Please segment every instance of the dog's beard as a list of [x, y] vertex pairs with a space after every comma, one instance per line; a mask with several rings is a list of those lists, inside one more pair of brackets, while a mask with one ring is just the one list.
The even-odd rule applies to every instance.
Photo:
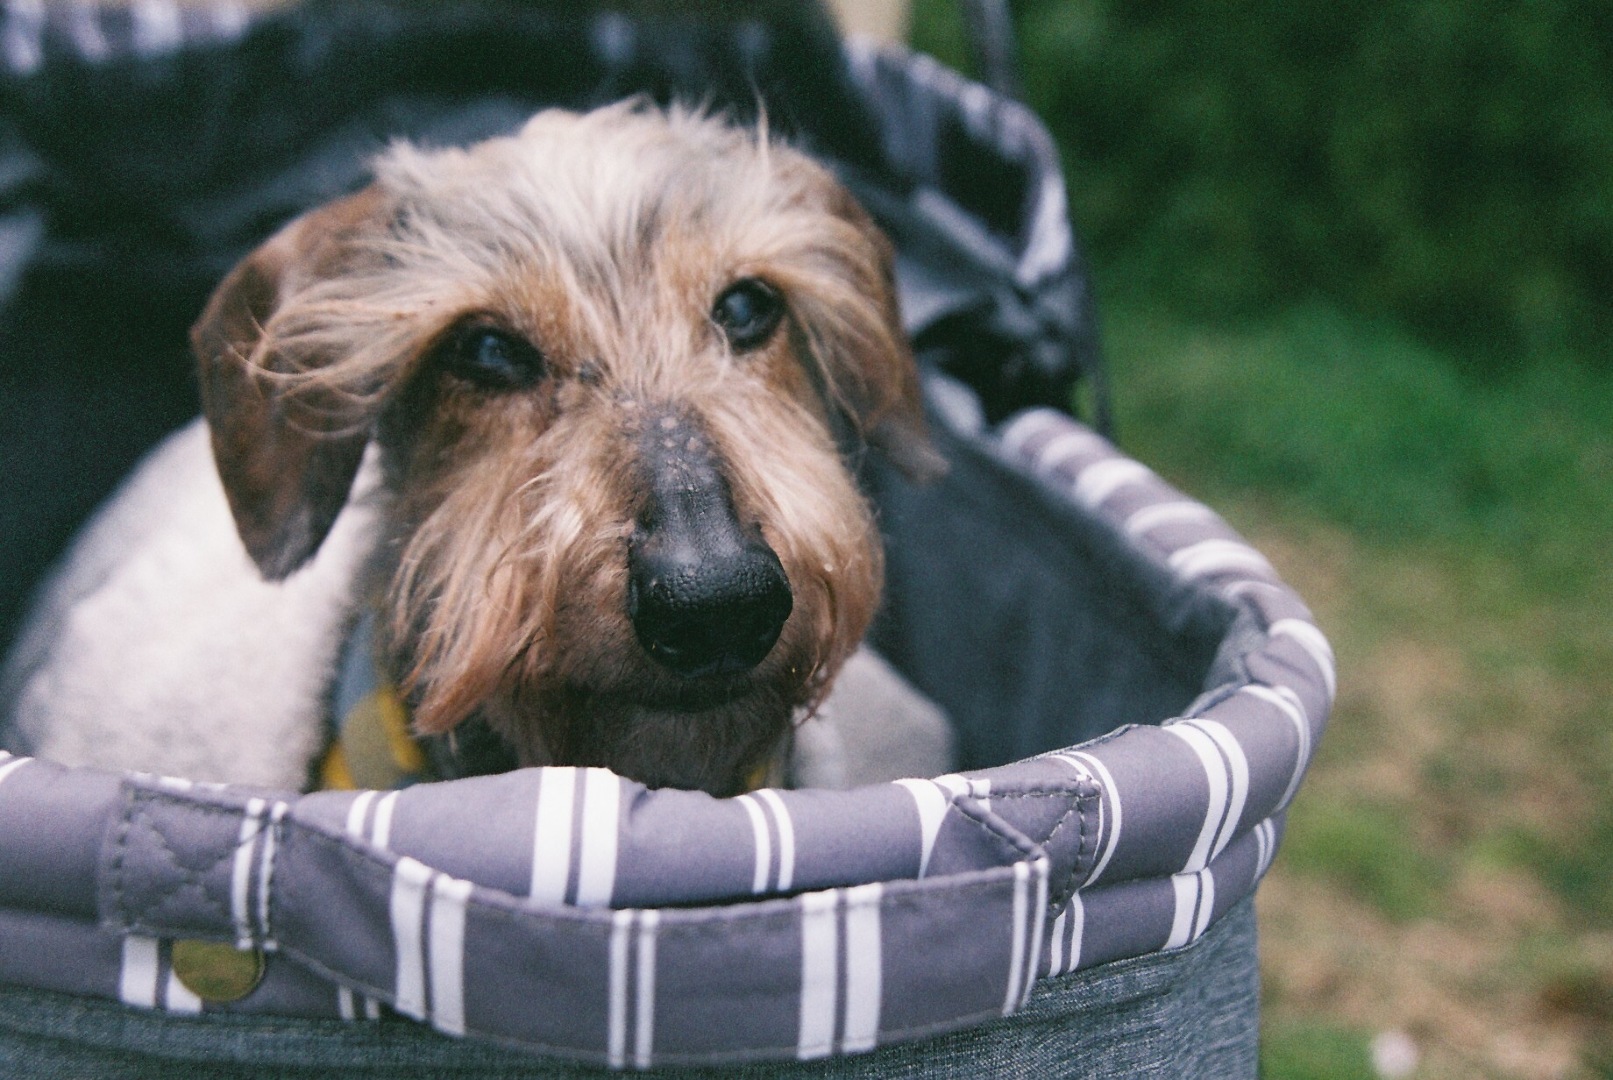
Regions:
[[559, 764], [604, 767], [652, 787], [696, 789], [720, 796], [737, 794], [756, 786], [756, 777], [784, 751], [795, 714], [807, 706], [810, 695], [805, 688], [741, 678], [728, 685], [707, 686], [658, 701], [646, 701], [642, 697], [570, 687], [545, 694], [541, 702], [518, 703], [511, 694], [489, 702], [481, 712], [491, 726], [514, 747], [521, 765]]

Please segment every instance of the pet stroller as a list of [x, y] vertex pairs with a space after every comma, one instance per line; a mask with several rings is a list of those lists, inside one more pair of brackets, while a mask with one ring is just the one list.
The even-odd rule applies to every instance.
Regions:
[[888, 541], [888, 596], [871, 641], [956, 727], [957, 772], [847, 790], [766, 791], [732, 800], [644, 788], [601, 770], [527, 770], [383, 792], [266, 792], [85, 770], [0, 753], [0, 1072], [7, 1076], [588, 1076], [623, 1068], [741, 1076], [1254, 1076], [1259, 996], [1252, 901], [1335, 692], [1331, 652], [1300, 600], [1207, 508], [1179, 494], [1068, 413], [1077, 384], [1102, 401], [1087, 292], [1051, 141], [1026, 109], [917, 55], [840, 42], [812, 4], [758, 4], [766, 19], [577, 12], [571, 5], [330, 3], [264, 14], [151, 0], [124, 9], [10, 0], [1, 27], [0, 387], [0, 638], [11, 635], [27, 590], [79, 520], [151, 442], [194, 412], [183, 331], [225, 269], [284, 218], [361, 183], [364, 157], [394, 133], [445, 143], [506, 131], [543, 104], [587, 106], [633, 94], [694, 97], [743, 114], [763, 100], [772, 124], [833, 165], [898, 243], [900, 290], [948, 477], [917, 488], [872, 462], [865, 477]]

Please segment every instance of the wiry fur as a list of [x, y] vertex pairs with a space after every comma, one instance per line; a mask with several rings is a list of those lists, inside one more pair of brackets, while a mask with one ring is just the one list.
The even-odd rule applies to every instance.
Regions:
[[[423, 733], [445, 733], [476, 712], [516, 746], [523, 761], [605, 765], [645, 781], [728, 791], [778, 747], [793, 711], [817, 702], [866, 629], [881, 591], [878, 533], [834, 435], [842, 427], [916, 474], [934, 466], [918, 407], [917, 378], [896, 316], [888, 244], [824, 168], [759, 134], [692, 112], [627, 104], [584, 115], [545, 111], [515, 135], [459, 151], [397, 145], [379, 160], [371, 188], [293, 223], [227, 278], [194, 332], [215, 454], [243, 540], [267, 577], [285, 577], [313, 555], [342, 505], [366, 443], [378, 441], [389, 505], [376, 579], [386, 599], [388, 644]], [[626, 609], [628, 547], [645, 506], [644, 461], [673, 430], [719, 462], [739, 521], [759, 531], [787, 575], [795, 605], [777, 643], [754, 671], [698, 687], [661, 668], [638, 646]], [[546, 359], [547, 377], [529, 389], [489, 394], [433, 367], [434, 347], [468, 318], [489, 321], [532, 342]], [[786, 299], [787, 323], [762, 349], [736, 355], [709, 313], [720, 291], [740, 278], [764, 279]]]

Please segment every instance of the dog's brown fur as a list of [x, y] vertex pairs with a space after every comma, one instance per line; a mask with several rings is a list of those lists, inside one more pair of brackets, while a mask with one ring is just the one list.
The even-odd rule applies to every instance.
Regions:
[[[389, 645], [421, 733], [445, 733], [477, 711], [517, 749], [521, 762], [603, 765], [647, 783], [732, 792], [779, 748], [793, 714], [819, 700], [865, 630], [879, 599], [882, 565], [877, 529], [844, 459], [862, 443], [881, 449], [912, 475], [937, 465], [924, 433], [915, 369], [897, 318], [888, 243], [822, 166], [766, 137], [692, 112], [625, 104], [583, 115], [542, 112], [517, 135], [462, 150], [427, 151], [399, 144], [380, 159], [372, 187], [292, 222], [226, 277], [192, 333], [216, 458], [244, 544], [267, 577], [285, 577], [313, 555], [346, 499], [367, 443], [380, 444], [391, 531], [383, 555]], [[658, 454], [716, 462], [738, 521], [764, 538], [786, 575], [794, 606], [771, 652], [749, 673], [689, 681], [653, 661], [637, 641], [628, 612], [627, 552], [642, 524]], [[467, 319], [497, 327], [536, 346], [545, 375], [528, 388], [488, 391], [449, 374], [433, 359]], [[785, 322], [759, 349], [736, 351], [712, 318], [713, 302], [733, 281], [762, 279], [785, 299]]]

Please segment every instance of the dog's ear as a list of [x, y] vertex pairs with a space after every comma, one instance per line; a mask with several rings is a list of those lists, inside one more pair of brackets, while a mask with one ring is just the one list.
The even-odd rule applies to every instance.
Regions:
[[865, 289], [861, 302], [874, 305], [871, 313], [878, 326], [848, 327], [859, 340], [852, 350], [861, 355], [844, 356], [833, 375], [843, 403], [852, 413], [868, 444], [881, 450], [908, 478], [917, 481], [933, 480], [946, 472], [946, 461], [932, 445], [926, 422], [918, 372], [900, 316], [895, 277], [894, 250], [888, 238], [849, 192], [836, 183], [831, 198], [833, 212], [852, 227], [858, 239], [860, 266], [849, 276]]
[[342, 272], [354, 239], [377, 222], [384, 202], [376, 189], [370, 188], [296, 218], [235, 267], [219, 285], [190, 334], [198, 365], [203, 410], [210, 427], [214, 456], [234, 520], [245, 547], [265, 578], [279, 581], [301, 566], [319, 549], [347, 498], [369, 437], [369, 426], [340, 392], [315, 380], [298, 378], [338, 358], [300, 353], [293, 361], [282, 353], [273, 337], [273, 317], [304, 286]]

